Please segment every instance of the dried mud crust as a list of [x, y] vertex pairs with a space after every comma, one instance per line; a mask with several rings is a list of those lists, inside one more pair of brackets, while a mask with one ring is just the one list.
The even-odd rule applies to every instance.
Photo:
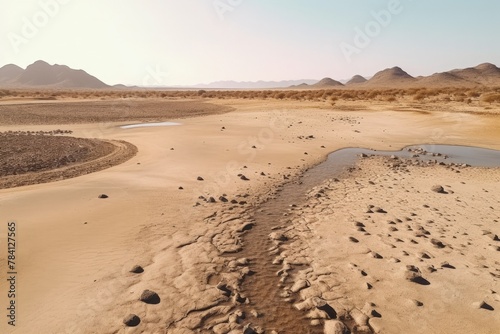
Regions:
[[71, 178], [105, 169], [123, 163], [136, 155], [138, 149], [133, 145], [123, 141], [116, 141], [53, 136], [17, 134], [0, 134], [0, 189], [44, 183]]
[[53, 124], [65, 124], [111, 122], [136, 121], [154, 121], [183, 118], [226, 113], [232, 111], [234, 108], [197, 101], [174, 101], [156, 100], [152, 101], [136, 100], [110, 100], [105, 101], [67, 102], [14, 104], [10, 105], [0, 105], [0, 124], [4, 125]]

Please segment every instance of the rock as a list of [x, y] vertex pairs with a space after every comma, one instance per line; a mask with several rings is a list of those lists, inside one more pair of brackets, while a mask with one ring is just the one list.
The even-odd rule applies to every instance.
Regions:
[[247, 303], [249, 302], [247, 298], [243, 296], [239, 293], [236, 293], [233, 297], [233, 301], [236, 303], [242, 304]]
[[221, 202], [226, 203], [228, 202], [228, 199], [226, 197], [222, 196], [220, 196], [219, 199]]
[[139, 274], [144, 272], [144, 270], [141, 266], [137, 265], [133, 267], [130, 271], [132, 273]]
[[443, 193], [445, 192], [443, 187], [439, 185], [436, 185], [434, 186], [430, 189], [434, 192], [439, 193]]
[[407, 270], [405, 273], [405, 279], [411, 282], [412, 282], [423, 285], [429, 285], [430, 283], [424, 278], [422, 276], [420, 269], [412, 265], [407, 265], [409, 266], [406, 266]]
[[200, 176], [196, 178], [198, 179], [196, 180], [200, 181], [204, 181], [204, 179]]
[[444, 248], [446, 247], [440, 240], [436, 239], [432, 238], [434, 239], [431, 239], [431, 243], [435, 246], [433, 247], [440, 248]]
[[476, 309], [482, 309], [489, 310], [493, 310], [493, 307], [488, 304], [484, 301], [478, 301], [480, 302], [476, 302], [472, 303], [472, 307]]
[[214, 197], [210, 197], [207, 201], [209, 203], [216, 203], [216, 201]]
[[326, 320], [324, 324], [324, 334], [350, 334], [350, 330], [347, 328], [345, 324], [340, 321], [336, 320]]
[[379, 254], [375, 252], [370, 252], [369, 255], [374, 258], [377, 259], [384, 259], [382, 258], [384, 257]]
[[353, 242], [354, 243], [359, 243], [359, 240], [353, 237], [349, 237], [349, 241]]
[[350, 314], [352, 318], [356, 323], [359, 326], [364, 326], [368, 325], [368, 323], [369, 317], [359, 310], [358, 309], [354, 309], [350, 311]]
[[140, 319], [137, 315], [133, 314], [131, 314], [124, 318], [123, 322], [126, 326], [131, 327], [136, 327], [140, 324], [141, 320]]
[[144, 290], [142, 294], [141, 295], [140, 300], [145, 303], [150, 304], [159, 304], [161, 300], [160, 299], [159, 295], [155, 292], [150, 290]]
[[423, 306], [423, 303], [420, 301], [414, 299], [410, 299], [412, 300], [409, 300], [412, 305], [419, 307]]
[[372, 207], [371, 210], [372, 212], [379, 213], [388, 213], [385, 210], [379, 207]]
[[279, 241], [286, 241], [288, 240], [286, 236], [284, 234], [276, 232], [271, 232], [273, 233], [269, 234], [269, 238], [272, 240]]
[[306, 280], [298, 280], [298, 281], [294, 283], [294, 285], [289, 289], [294, 293], [296, 293], [310, 286], [310, 283]]
[[257, 311], [254, 309], [255, 310], [251, 310], [250, 313], [253, 317], [257, 318], [261, 317], [261, 314]]
[[256, 326], [255, 327], [250, 324], [247, 324], [243, 329], [243, 334], [262, 334], [266, 332], [261, 328], [262, 327]]
[[499, 237], [495, 234], [491, 233], [492, 234], [488, 234], [488, 236], [491, 240], [496, 241], [500, 241]]
[[241, 175], [240, 178], [241, 180], [245, 181], [249, 181], [249, 180], [245, 175]]
[[109, 196], [105, 194], [102, 194], [97, 197], [100, 199], [105, 199], [109, 198]]

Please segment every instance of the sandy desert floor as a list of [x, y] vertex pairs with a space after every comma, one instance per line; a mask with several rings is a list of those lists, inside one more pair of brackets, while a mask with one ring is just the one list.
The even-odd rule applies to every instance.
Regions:
[[[0, 131], [32, 131], [71, 130], [74, 137], [129, 142], [139, 150], [129, 161], [101, 171], [60, 181], [0, 190], [0, 238], [5, 246], [8, 221], [17, 223], [17, 327], [8, 326], [5, 315], [0, 323], [1, 333], [258, 333], [262, 327], [268, 333], [332, 333], [346, 325], [354, 332], [407, 333], [494, 333], [500, 326], [499, 271], [500, 255], [499, 228], [500, 174], [498, 169], [465, 168], [458, 173], [442, 167], [408, 167], [408, 172], [388, 167], [385, 159], [374, 157], [360, 160], [357, 167], [333, 180], [318, 180], [314, 188], [281, 200], [289, 184], [300, 184], [304, 172], [325, 159], [328, 153], [346, 146], [393, 150], [412, 144], [455, 144], [500, 149], [500, 118], [495, 115], [476, 114], [462, 110], [418, 110], [381, 104], [376, 107], [334, 108], [309, 102], [221, 100], [213, 102], [224, 107], [192, 118], [162, 117], [161, 109], [144, 119], [175, 121], [179, 126], [120, 129], [120, 125], [136, 123], [127, 119], [104, 118], [93, 123], [72, 122], [2, 123]], [[6, 271], [0, 272], [0, 305], [8, 305]], [[1, 246], [0, 266], [6, 268], [6, 247]], [[447, 194], [431, 192], [432, 185], [442, 184]], [[385, 213], [367, 213], [369, 204], [383, 209]], [[129, 325], [140, 319], [140, 325], [130, 328], [123, 323], [129, 314]], [[140, 110], [142, 104], [134, 102], [131, 108]], [[137, 265], [143, 272], [130, 272]]]

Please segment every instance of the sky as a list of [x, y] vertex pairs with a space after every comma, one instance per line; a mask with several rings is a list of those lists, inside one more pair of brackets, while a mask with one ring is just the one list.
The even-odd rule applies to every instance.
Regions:
[[83, 69], [109, 84], [144, 85], [148, 86], [189, 85], [225, 80], [241, 81], [311, 79], [331, 77], [337, 80], [348, 79], [357, 74], [369, 76], [382, 69], [399, 66], [414, 76], [474, 66], [488, 61], [500, 66], [500, 0], [215, 0], [0, 0], [0, 66], [11, 63], [24, 67], [40, 59], [52, 64], [63, 64], [78, 69]]

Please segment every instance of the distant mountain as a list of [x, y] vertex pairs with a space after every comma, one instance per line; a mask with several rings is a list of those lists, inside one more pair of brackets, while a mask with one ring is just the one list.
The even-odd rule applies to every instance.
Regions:
[[201, 84], [193, 86], [189, 86], [189, 88], [207, 88], [218, 89], [216, 88], [225, 89], [260, 89], [283, 88], [288, 87], [293, 85], [295, 86], [303, 84], [311, 85], [317, 82], [317, 80], [305, 79], [301, 80], [296, 80], [274, 81], [259, 81], [255, 82], [247, 81], [242, 82], [232, 81], [220, 81], [214, 82], [207, 84]]
[[311, 86], [314, 88], [324, 88], [343, 87], [344, 85], [340, 82], [327, 77], [328, 78], [324, 78], [318, 82]]
[[366, 86], [389, 87], [397, 87], [403, 85], [407, 85], [412, 83], [417, 80], [399, 67], [392, 67], [394, 68], [389, 68], [376, 73], [372, 78], [365, 83]]
[[362, 76], [358, 75], [354, 75], [346, 84], [346, 85], [361, 84], [367, 82], [368, 80]]
[[493, 64], [489, 63], [484, 63], [475, 67], [463, 69], [458, 69], [447, 72], [452, 74], [462, 79], [481, 85], [500, 85], [500, 68]]
[[10, 64], [0, 68], [0, 84], [7, 84], [16, 80], [17, 77], [21, 75], [24, 70], [20, 67], [16, 65]]
[[417, 78], [418, 85], [425, 87], [460, 87], [475, 86], [476, 84], [470, 81], [464, 79], [452, 73], [448, 72], [444, 72], [442, 73], [436, 73], [430, 76]]
[[[177, 90], [186, 89], [253, 89], [257, 90], [278, 88], [305, 89], [339, 89], [352, 87], [358, 89], [390, 88], [429, 87], [451, 87], [500, 86], [500, 68], [490, 63], [484, 63], [474, 67], [438, 73], [428, 76], [413, 77], [399, 67], [389, 68], [376, 73], [373, 77], [363, 77], [357, 74], [350, 80], [338, 81], [328, 77], [319, 81], [315, 80], [258, 81], [254, 82], [219, 81], [208, 84], [203, 84], [191, 86], [169, 87], [157, 87], [153, 89], [173, 89]], [[109, 86], [97, 78], [82, 70], [76, 70], [64, 65], [52, 65], [40, 60], [30, 65], [25, 69], [10, 63], [0, 68], [0, 88], [53, 88], [72, 89], [76, 88], [91, 89], [114, 89], [118, 90], [137, 89], [152, 89], [145, 87], [119, 85]]]
[[15, 87], [36, 87], [59, 88], [78, 88], [99, 89], [110, 87], [95, 77], [82, 70], [76, 70], [64, 65], [51, 65], [43, 61], [37, 61], [29, 66], [24, 70], [16, 65], [10, 64], [0, 68], [0, 84], [4, 86]]

